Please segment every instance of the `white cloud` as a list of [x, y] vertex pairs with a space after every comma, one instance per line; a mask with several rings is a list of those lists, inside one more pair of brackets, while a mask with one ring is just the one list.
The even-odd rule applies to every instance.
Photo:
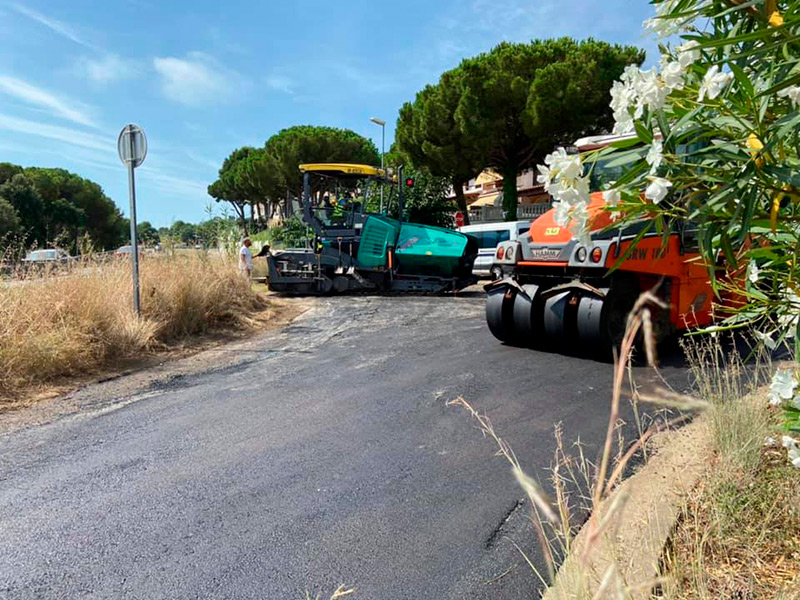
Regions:
[[291, 95], [295, 94], [294, 88], [295, 82], [286, 76], [274, 75], [266, 78], [266, 84], [272, 89]]
[[97, 49], [97, 47], [81, 38], [75, 31], [75, 30], [66, 24], [42, 14], [26, 6], [16, 3], [11, 3], [10, 8], [48, 28], [62, 36], [82, 46], [93, 49]]
[[0, 114], [0, 130], [3, 130], [45, 138], [66, 143], [71, 145], [94, 149], [116, 154], [116, 144], [113, 138], [107, 138], [73, 129], [39, 123], [7, 115]]
[[99, 58], [95, 58], [83, 57], [78, 60], [75, 66], [75, 71], [81, 76], [86, 78], [95, 83], [103, 85], [119, 80], [136, 78], [141, 75], [141, 70], [140, 66], [136, 61], [125, 59], [115, 54], [107, 54]]
[[16, 98], [34, 106], [47, 109], [57, 116], [85, 126], [95, 127], [92, 121], [83, 111], [49, 92], [19, 79], [7, 76], [0, 75], [0, 92]]
[[207, 196], [207, 183], [205, 183], [168, 174], [154, 168], [144, 165], [136, 171], [142, 173], [140, 181], [147, 181], [148, 178], [161, 190], [165, 192], [189, 196], [199, 196], [203, 198]]
[[162, 91], [167, 98], [184, 105], [195, 106], [219, 102], [233, 97], [245, 87], [242, 78], [234, 71], [227, 69], [212, 57], [200, 52], [191, 52], [186, 58], [164, 57], [155, 57], [153, 63], [154, 67], [161, 78]]

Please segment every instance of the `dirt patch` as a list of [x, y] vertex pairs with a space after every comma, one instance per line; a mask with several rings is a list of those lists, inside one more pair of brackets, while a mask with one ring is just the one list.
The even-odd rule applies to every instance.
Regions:
[[166, 346], [135, 358], [123, 360], [104, 367], [90, 374], [67, 378], [29, 391], [25, 395], [0, 403], [0, 434], [49, 422], [60, 417], [96, 407], [190, 375], [228, 367], [241, 361], [251, 348], [275, 335], [298, 317], [312, 309], [314, 305], [313, 299], [297, 298], [288, 299], [270, 295], [267, 308], [250, 316], [250, 323], [245, 329], [223, 330], [189, 338], [177, 345]]

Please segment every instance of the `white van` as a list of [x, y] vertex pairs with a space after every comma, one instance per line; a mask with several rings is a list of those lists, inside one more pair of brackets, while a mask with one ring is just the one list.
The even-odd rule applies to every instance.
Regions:
[[457, 229], [461, 232], [470, 235], [478, 239], [479, 253], [474, 264], [473, 273], [480, 277], [490, 277], [494, 279], [500, 278], [500, 273], [493, 273], [492, 269], [498, 244], [505, 241], [513, 241], [527, 236], [532, 221], [520, 221], [485, 223], [463, 226]]

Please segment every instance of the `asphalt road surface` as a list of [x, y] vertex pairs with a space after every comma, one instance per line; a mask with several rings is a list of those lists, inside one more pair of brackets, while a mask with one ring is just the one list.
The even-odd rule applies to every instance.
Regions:
[[[358, 297], [323, 299], [283, 332], [261, 337], [236, 353], [232, 364], [155, 384], [112, 399], [102, 408], [0, 436], [0, 598], [170, 598], [301, 599], [349, 583], [360, 599], [536, 598], [537, 580], [511, 541], [540, 563], [522, 494], [508, 468], [463, 409], [445, 405], [460, 394], [489, 416], [528, 472], [545, 481], [554, 448], [553, 424], [562, 423], [567, 440], [580, 438], [594, 457], [606, 430], [612, 376], [609, 364], [503, 346], [493, 339], [483, 323], [483, 297], [475, 295], [461, 298]], [[687, 374], [678, 366], [664, 369], [676, 385], [686, 384]]]

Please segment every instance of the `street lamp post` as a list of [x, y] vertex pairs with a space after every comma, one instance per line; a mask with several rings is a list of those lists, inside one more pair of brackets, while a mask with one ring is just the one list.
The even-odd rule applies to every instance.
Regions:
[[[369, 120], [373, 123], [381, 127], [382, 131], [381, 156], [381, 169], [385, 172], [384, 158], [385, 156], [385, 127], [386, 123], [384, 120], [374, 117]], [[384, 203], [383, 188], [383, 184], [380, 189], [380, 212], [383, 212]]]

